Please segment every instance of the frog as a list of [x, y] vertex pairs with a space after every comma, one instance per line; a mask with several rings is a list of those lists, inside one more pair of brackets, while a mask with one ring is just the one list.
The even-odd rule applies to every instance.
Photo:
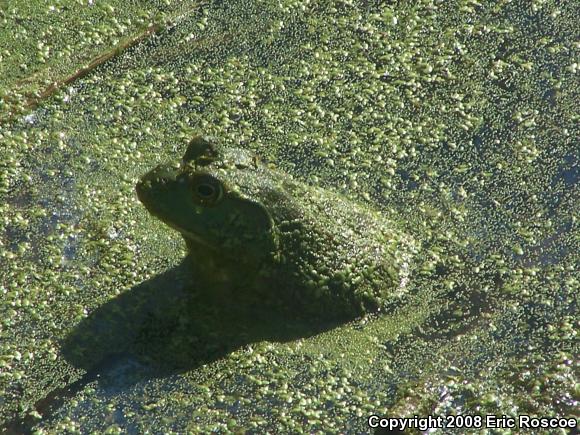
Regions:
[[202, 293], [200, 300], [205, 303], [265, 309], [286, 316], [324, 321], [348, 320], [383, 311], [392, 302], [405, 294], [418, 244], [397, 224], [369, 205], [340, 193], [297, 178], [258, 158], [248, 151], [222, 145], [219, 140], [200, 135], [190, 141], [180, 162], [160, 165], [143, 175], [136, 185], [137, 197], [150, 214], [181, 234], [187, 248], [191, 273]]

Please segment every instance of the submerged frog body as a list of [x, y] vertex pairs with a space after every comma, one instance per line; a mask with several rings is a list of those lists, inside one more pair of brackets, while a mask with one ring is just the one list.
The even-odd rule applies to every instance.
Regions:
[[416, 250], [413, 240], [375, 210], [332, 192], [299, 182], [287, 174], [260, 163], [243, 151], [235, 149], [223, 149], [201, 137], [192, 140], [180, 164], [175, 166], [159, 166], [143, 176], [137, 186], [138, 196], [149, 212], [180, 233], [185, 240], [190, 254], [192, 271], [209, 303], [262, 307], [279, 311], [298, 317], [334, 320], [353, 318], [378, 310], [387, 302], [404, 293], [410, 262]]

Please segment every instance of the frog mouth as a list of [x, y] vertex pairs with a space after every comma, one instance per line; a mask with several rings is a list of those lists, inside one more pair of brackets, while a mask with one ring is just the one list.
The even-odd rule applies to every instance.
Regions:
[[219, 253], [219, 249], [205, 239], [201, 237], [197, 234], [186, 230], [172, 223], [165, 222], [168, 226], [177, 231], [185, 238], [190, 241], [192, 241], [200, 245], [200, 247], [206, 248]]

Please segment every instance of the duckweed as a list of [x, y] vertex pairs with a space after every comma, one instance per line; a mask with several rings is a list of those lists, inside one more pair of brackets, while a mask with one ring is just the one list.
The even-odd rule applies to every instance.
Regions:
[[[234, 2], [193, 5], [182, 1], [148, 2], [138, 8], [111, 0], [46, 6], [15, 4], [0, 9], [0, 346], [0, 427], [29, 414], [38, 433], [92, 431], [117, 433], [151, 427], [164, 432], [209, 431], [360, 432], [366, 430], [366, 416], [374, 413], [404, 416], [429, 413], [528, 414], [565, 417], [575, 413], [578, 384], [573, 362], [578, 353], [577, 332], [578, 257], [577, 66], [578, 41], [574, 39], [579, 15], [572, 2], [486, 2], [425, 0], [395, 5], [357, 1]], [[33, 406], [49, 393], [80, 378], [89, 368], [64, 357], [66, 337], [103, 310], [124, 327], [85, 338], [84, 345], [98, 361], [115, 345], [131, 350], [131, 341], [113, 341], [132, 328], [130, 313], [152, 302], [141, 287], [177, 267], [186, 250], [172, 232], [147, 216], [134, 195], [134, 183], [148, 169], [179, 154], [195, 132], [216, 136], [229, 146], [246, 149], [296, 178], [371, 204], [391, 219], [402, 219], [423, 248], [417, 270], [409, 277], [407, 296], [388, 311], [318, 335], [284, 343], [273, 339], [235, 348], [215, 360], [160, 376], [149, 375], [146, 361], [135, 370], [139, 378], [107, 389], [105, 380], [89, 383], [47, 414]], [[184, 344], [171, 348], [166, 342], [196, 337], [161, 334], [165, 324], [187, 320], [170, 304], [165, 319], [156, 319], [162, 338], [148, 354], [152, 359], [172, 348], [176, 359]], [[109, 60], [68, 81], [92, 60], [114, 52]], [[133, 46], [115, 50], [153, 25], [160, 27]], [[187, 343], [188, 347], [220, 346], [219, 336], [209, 343]], [[121, 304], [122, 297], [133, 297], [131, 310]], [[100, 374], [110, 380], [117, 366]]]

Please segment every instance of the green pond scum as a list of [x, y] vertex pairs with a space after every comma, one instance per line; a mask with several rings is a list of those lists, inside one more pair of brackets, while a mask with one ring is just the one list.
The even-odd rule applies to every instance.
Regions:
[[[449, 1], [158, 1], [0, 2], [0, 433], [371, 433], [366, 421], [372, 415], [396, 417], [466, 415], [578, 418], [578, 302], [579, 276], [578, 187], [580, 10], [575, 3], [549, 0]], [[434, 433], [464, 433], [470, 430], [446, 428]], [[483, 428], [472, 432], [502, 433], [499, 429]], [[199, 219], [192, 221], [181, 216], [193, 211]]]

